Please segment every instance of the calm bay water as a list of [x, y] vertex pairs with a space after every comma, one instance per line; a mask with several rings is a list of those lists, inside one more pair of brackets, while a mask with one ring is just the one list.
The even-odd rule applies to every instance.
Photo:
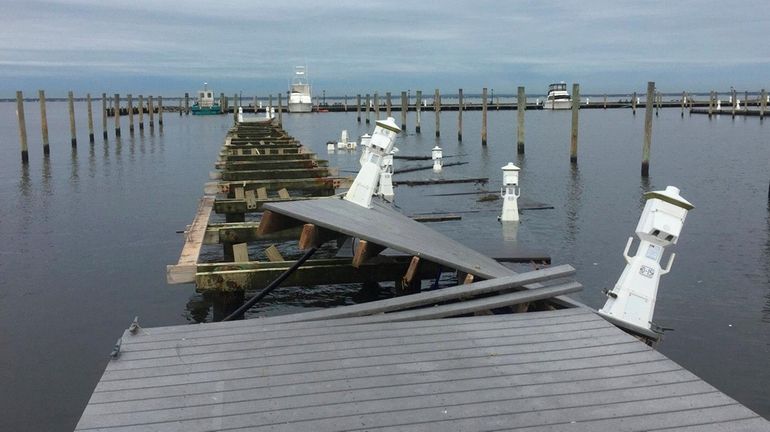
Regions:
[[[634, 117], [629, 110], [582, 110], [578, 167], [568, 164], [570, 113], [528, 111], [525, 157], [515, 153], [515, 111], [490, 111], [488, 147], [480, 146], [480, 112], [464, 113], [464, 142], [456, 142], [457, 112], [441, 113], [442, 138], [434, 138], [434, 113], [423, 113], [422, 135], [414, 135], [414, 113], [409, 113], [408, 132], [397, 144], [402, 155], [427, 155], [435, 144], [467, 165], [446, 168], [438, 177], [490, 177], [488, 186], [458, 185], [396, 188], [396, 203], [404, 213], [461, 212], [464, 219], [430, 226], [481, 251], [498, 251], [515, 242], [551, 252], [554, 264], [573, 264], [585, 289], [574, 297], [598, 309], [604, 302], [603, 288], [611, 288], [624, 266], [622, 252], [643, 208], [642, 193], [675, 184], [696, 207], [685, 222], [672, 272], [663, 278], [654, 321], [670, 329], [658, 350], [762, 415], [770, 419], [770, 222], [767, 193], [770, 180], [768, 126], [757, 119], [679, 115], [679, 109], [665, 109], [655, 118], [650, 179], [639, 179], [643, 112]], [[181, 117], [166, 112], [164, 128], [129, 137], [127, 117], [122, 118], [123, 139], [114, 140], [114, 119], [109, 119], [110, 140], [104, 142], [98, 118], [96, 143], [89, 145], [84, 104], [78, 104], [78, 148], [71, 149], [65, 102], [48, 103], [52, 155], [48, 161], [43, 160], [37, 103], [25, 104], [31, 161], [27, 168], [20, 161], [14, 103], [0, 103], [0, 389], [0, 403], [7, 409], [0, 419], [1, 430], [72, 430], [105, 366], [113, 344], [137, 314], [145, 327], [209, 320], [208, 305], [189, 285], [167, 286], [164, 265], [176, 262], [183, 242], [179, 231], [189, 224], [232, 117]], [[327, 154], [325, 144], [347, 128], [353, 137], [371, 130], [351, 112], [284, 116], [284, 129], [341, 169], [357, 169], [358, 153]], [[443, 197], [426, 195], [500, 188], [502, 166], [511, 161], [520, 166], [522, 196], [553, 205], [553, 210], [525, 211], [517, 230], [505, 232], [496, 220], [501, 202], [477, 202], [478, 195]], [[273, 302], [261, 305], [251, 316], [358, 301], [355, 289], [316, 290], [289, 288], [276, 291]], [[419, 179], [437, 176], [426, 170], [398, 177]], [[396, 160], [396, 167], [416, 164]]]

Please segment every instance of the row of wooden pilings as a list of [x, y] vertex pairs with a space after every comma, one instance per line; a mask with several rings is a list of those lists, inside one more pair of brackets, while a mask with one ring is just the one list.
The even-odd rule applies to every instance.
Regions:
[[[572, 94], [570, 144], [570, 162], [576, 164], [578, 160], [578, 142], [580, 98], [580, 87], [578, 83], [573, 83]], [[517, 132], [516, 145], [518, 154], [525, 154], [525, 113], [527, 105], [525, 87], [519, 86], [517, 90]], [[641, 168], [641, 174], [644, 178], [649, 176], [649, 168], [652, 126], [652, 119], [654, 103], [645, 103], [645, 110], [644, 137]], [[487, 146], [487, 130], [488, 92], [486, 86], [482, 91], [482, 107], [481, 146]], [[365, 123], [370, 124], [370, 107], [374, 110], [378, 119], [380, 110], [378, 96], [375, 92], [372, 99], [369, 94], [365, 94]], [[438, 88], [434, 92], [435, 136], [440, 137], [441, 94]], [[463, 89], [458, 89], [458, 142], [463, 140]], [[416, 118], [415, 133], [421, 133], [421, 121], [422, 91], [417, 90], [415, 104]], [[406, 123], [408, 107], [408, 102], [407, 92], [401, 91], [401, 130], [406, 131], [407, 127]], [[656, 101], [659, 109], [661, 99], [660, 93], [655, 92], [655, 82], [648, 82], [646, 101]], [[386, 116], [390, 118], [392, 107], [391, 92], [386, 92]], [[357, 94], [356, 106], [357, 122], [361, 123], [361, 95]], [[637, 98], [634, 92], [633, 104], [633, 112], [636, 112]]]
[[[143, 96], [139, 95], [136, 108], [132, 95], [128, 94], [126, 98], [127, 105], [126, 109], [129, 119], [129, 131], [132, 135], [135, 129], [134, 118], [134, 113], [138, 113], [138, 129], [143, 130], [145, 125], [144, 120], [144, 115], [147, 111], [149, 128], [154, 128], [155, 122], [155, 116], [157, 112], [159, 128], [163, 127], [163, 105], [162, 96], [158, 96], [154, 102], [153, 96], [148, 96], [146, 103]], [[120, 95], [115, 93], [114, 98], [109, 98], [105, 92], [101, 94], [102, 107], [102, 121], [103, 139], [108, 140], [108, 119], [111, 110], [114, 114], [115, 136], [121, 137], [120, 104]], [[23, 163], [29, 163], [29, 156], [24, 105], [24, 99], [22, 91], [16, 91], [16, 109], [19, 128], [21, 151], [21, 158]], [[39, 90], [38, 97], [40, 106], [43, 152], [45, 157], [50, 156], [50, 147], [45, 94], [44, 90]], [[67, 99], [69, 115], [69, 122], [72, 148], [77, 147], [77, 135], [75, 117], [74, 97], [73, 92], [69, 90]], [[91, 94], [86, 94], [89, 142], [93, 144], [95, 140], [94, 129], [94, 119]]]

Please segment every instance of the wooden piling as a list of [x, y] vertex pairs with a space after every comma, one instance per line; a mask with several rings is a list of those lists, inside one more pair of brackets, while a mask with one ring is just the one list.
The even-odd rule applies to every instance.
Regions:
[[634, 115], [636, 114], [637, 104], [637, 92], [634, 92], [632, 97], [632, 101], [631, 106], [632, 104], [632, 114]]
[[571, 134], [570, 157], [570, 163], [577, 163], [578, 145], [579, 114], [580, 104], [580, 92], [578, 83], [573, 83], [572, 92], [572, 111]]
[[686, 92], [683, 91], [682, 93], [681, 104], [681, 117], [684, 117], [685, 108], [686, 100]]
[[713, 113], [714, 103], [715, 99], [714, 94], [714, 90], [710, 91], [709, 97], [708, 114], [709, 118], [711, 118]]
[[659, 112], [660, 102], [660, 93], [656, 91], [656, 92], [652, 101], [652, 102], [655, 107], [655, 116], [658, 116]]
[[237, 126], [237, 121], [238, 109], [240, 106], [240, 102], [238, 98], [238, 94], [236, 92], [233, 99], [234, 103], [233, 116], [233, 124]]
[[416, 94], [416, 133], [421, 133], [421, 115], [422, 95], [422, 91], [417, 89]]
[[732, 118], [734, 118], [735, 117], [737, 101], [736, 96], [736, 92], [733, 88], [731, 91], [731, 97], [732, 105], [731, 110]]
[[440, 93], [439, 88], [435, 89], [434, 100], [435, 124], [435, 136], [440, 138], [440, 114], [441, 106], [440, 97]]
[[386, 114], [388, 118], [391, 117], [392, 109], [391, 93], [390, 92], [386, 92]]
[[603, 109], [607, 110], [607, 95], [605, 92], [603, 102]]
[[348, 111], [348, 97], [346, 94], [344, 97], [344, 103], [343, 107], [345, 113], [346, 112]]
[[184, 105], [185, 115], [189, 115], [190, 110], [189, 99], [189, 93], [187, 92], [185, 92], [184, 99]]
[[481, 137], [481, 142], [482, 146], [486, 146], [487, 144], [487, 88], [485, 87], [482, 91], [482, 114]]
[[370, 96], [367, 92], [366, 97], [365, 115], [366, 114], [365, 120], [365, 124], [370, 124], [370, 107], [371, 99], [370, 101]]
[[748, 95], [748, 91], [745, 91], [744, 100], [744, 111], [747, 111], [748, 109], [749, 104], [748, 103], [749, 100]]
[[68, 100], [69, 116], [70, 124], [71, 140], [71, 144], [73, 148], [77, 146], [76, 127], [75, 121], [74, 100], [73, 92], [69, 90], [68, 95]]
[[115, 129], [115, 133], [116, 137], [121, 137], [120, 116], [120, 98], [117, 92], [114, 97], [114, 109]]
[[102, 93], [102, 121], [103, 135], [103, 139], [106, 140], [108, 139], [107, 122], [107, 98], [106, 93]]
[[127, 103], [127, 111], [129, 119], [129, 133], [132, 134], [134, 133], [134, 124], [133, 103], [133, 99], [132, 94], [128, 94], [126, 95]]
[[379, 114], [380, 108], [378, 94], [376, 91], [373, 96], [373, 100], [374, 110], [375, 121], [379, 120]]
[[90, 93], [87, 93], [87, 117], [88, 121], [89, 139], [90, 144], [95, 142], [94, 127], [93, 121], [92, 102], [91, 98]]
[[47, 117], [46, 106], [46, 102], [44, 90], [39, 90], [39, 99], [41, 115], [41, 127], [43, 147], [43, 152], [46, 157], [50, 154], [50, 150], [48, 130]]
[[278, 95], [278, 124], [281, 125], [282, 125], [282, 110], [283, 112], [282, 105], [282, 93], [279, 92]]
[[258, 103], [257, 96], [254, 96], [253, 99], [253, 112], [256, 114], [258, 110]]
[[148, 105], [149, 125], [151, 129], [154, 129], [154, 111], [153, 96], [151, 95], [147, 97], [149, 98], [147, 103]]
[[25, 116], [23, 102], [23, 96], [22, 91], [16, 91], [16, 97], [17, 107], [16, 107], [19, 130], [22, 163], [26, 165], [29, 161], [28, 148], [26, 128]]
[[407, 92], [403, 91], [401, 93], [401, 129], [402, 131], [406, 131], [406, 124], [408, 105], [408, 101], [406, 100], [407, 96]]
[[223, 113], [226, 113], [227, 109], [226, 104], [226, 100], [223, 92], [221, 92], [220, 95], [220, 108]]
[[356, 114], [357, 122], [360, 123], [361, 121], [361, 95], [357, 93], [356, 100]]
[[461, 87], [458, 91], [458, 141], [462, 142], [463, 128], [463, 91]]
[[162, 96], [158, 96], [158, 124], [162, 129], [163, 123], [163, 105]]
[[181, 98], [178, 103], [179, 114], [180, 118], [183, 114], [183, 103]]
[[[652, 128], [652, 121], [653, 109], [652, 104], [648, 102], [646, 105], [645, 115], [644, 132], [643, 152], [642, 156], [641, 175], [643, 177], [649, 177], [649, 168], [650, 152]], [[655, 91], [655, 82], [648, 82], [647, 95], [647, 100], [650, 101], [654, 97]]]
[[767, 94], [765, 89], [762, 89], [760, 93], [760, 119], [763, 119], [764, 117], [765, 112], [767, 104]]
[[526, 101], [525, 86], [519, 86], [517, 90], [517, 150], [518, 154], [525, 154], [525, 119]]
[[268, 106], [268, 111], [271, 107], [272, 109], [272, 102], [273, 98], [272, 100], [272, 94], [269, 95]]
[[144, 104], [143, 95], [139, 95], [138, 102], [138, 118], [139, 128], [141, 132], [144, 128]]

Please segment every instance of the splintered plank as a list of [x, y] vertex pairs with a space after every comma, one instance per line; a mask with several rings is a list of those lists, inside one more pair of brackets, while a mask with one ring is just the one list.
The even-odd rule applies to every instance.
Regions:
[[214, 202], [214, 196], [205, 196], [201, 199], [192, 224], [185, 234], [185, 242], [179, 260], [177, 264], [167, 266], [167, 283], [172, 284], [189, 283], [195, 281], [195, 276], [197, 263], [200, 253], [200, 249], [203, 242], [206, 230]]

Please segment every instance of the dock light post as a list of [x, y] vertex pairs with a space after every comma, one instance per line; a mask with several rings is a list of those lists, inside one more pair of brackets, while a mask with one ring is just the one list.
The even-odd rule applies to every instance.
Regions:
[[432, 150], [431, 154], [433, 162], [433, 172], [441, 172], [443, 165], [443, 161], [442, 159], [443, 155], [443, 151], [441, 147], [435, 146]]
[[383, 159], [390, 154], [394, 147], [394, 142], [397, 135], [401, 131], [393, 117], [389, 117], [385, 120], [378, 120], [375, 122], [376, 126], [373, 132], [368, 151], [368, 155], [354, 181], [351, 187], [345, 196], [344, 199], [354, 203], [363, 207], [371, 207], [372, 196], [377, 190], [381, 175], [383, 171]]
[[501, 195], [503, 199], [503, 206], [502, 213], [499, 219], [502, 222], [515, 222], [519, 221], [519, 215], [517, 199], [520, 195], [519, 182], [519, 174], [520, 168], [509, 162], [506, 166], [502, 167], [503, 173], [503, 185], [501, 188]]
[[606, 293], [608, 298], [603, 308], [597, 312], [612, 323], [633, 333], [655, 339], [659, 337], [659, 332], [653, 329], [652, 320], [660, 278], [671, 270], [675, 254], [670, 255], [666, 268], [662, 268], [660, 263], [666, 247], [677, 243], [687, 214], [694, 206], [678, 194], [680, 190], [673, 186], [667, 186], [665, 190], [649, 192], [644, 195], [647, 200], [636, 228], [636, 235], [641, 239], [635, 256], [630, 257], [628, 253], [634, 238], [630, 236], [623, 254], [627, 263], [620, 277], [614, 287]]
[[360, 143], [362, 147], [362, 152], [360, 158], [360, 164], [362, 167], [368, 158], [371, 142], [372, 137], [368, 134], [365, 134], [360, 137]]

